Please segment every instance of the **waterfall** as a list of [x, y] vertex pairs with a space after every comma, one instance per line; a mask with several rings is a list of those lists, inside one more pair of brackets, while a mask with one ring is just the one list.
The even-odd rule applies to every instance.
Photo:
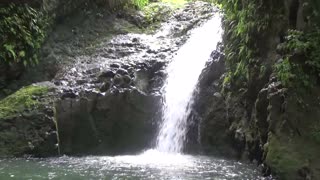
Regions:
[[167, 68], [168, 77], [163, 88], [163, 96], [164, 102], [162, 112], [163, 115], [159, 133], [157, 139], [157, 143], [156, 148], [158, 151], [165, 152], [178, 153], [182, 151], [186, 136], [187, 130], [187, 118], [190, 113], [190, 106], [193, 104], [192, 95], [196, 87], [198, 79], [201, 73], [201, 72], [215, 47], [221, 39], [221, 20], [220, 16], [217, 12], [214, 17], [209, 20], [202, 26], [193, 30], [190, 39], [181, 47], [172, 61]]

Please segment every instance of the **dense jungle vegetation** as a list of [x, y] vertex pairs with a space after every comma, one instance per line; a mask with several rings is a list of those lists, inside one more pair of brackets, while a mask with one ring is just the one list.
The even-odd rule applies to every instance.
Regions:
[[[285, 12], [284, 7], [279, 6], [278, 1], [244, 1], [234, 0], [230, 1], [218, 0], [209, 0], [220, 6], [225, 14], [225, 38], [227, 43], [225, 47], [229, 72], [225, 79], [225, 83], [238, 84], [244, 81], [248, 81], [253, 74], [249, 71], [250, 67], [259, 67], [259, 73], [261, 77], [270, 67], [259, 59], [258, 57], [263, 54], [264, 48], [254, 37], [261, 37], [266, 36], [277, 28], [275, 22], [282, 19]], [[296, 87], [307, 88], [314, 85], [318, 80], [320, 69], [320, 52], [318, 46], [320, 42], [319, 17], [320, 6], [318, 1], [314, 0], [303, 4], [308, 14], [304, 16], [308, 20], [305, 28], [296, 29], [292, 24], [287, 24], [287, 31], [283, 32], [283, 41], [278, 45], [278, 50], [282, 56], [276, 64], [272, 68], [277, 73], [277, 77], [288, 87]], [[43, 9], [26, 4], [11, 4], [0, 6], [0, 16], [3, 17], [0, 21], [1, 44], [0, 47], [0, 61], [3, 63], [14, 64], [21, 63], [27, 66], [35, 65], [39, 61], [37, 55], [39, 49], [45, 39], [48, 30], [53, 21], [53, 17], [48, 17]], [[150, 2], [147, 0], [133, 0], [128, 2], [124, 1], [114, 2], [108, 5], [115, 8], [124, 7], [134, 7], [141, 9]], [[163, 2], [167, 2], [175, 4], [184, 4], [185, 0], [163, 0]], [[303, 57], [303, 60], [297, 60], [296, 56]], [[100, 4], [104, 1], [96, 1]]]
[[[288, 12], [282, 4], [282, 2], [276, 1], [261, 1], [257, 0], [253, 1], [241, 1], [237, 0], [227, 1], [221, 0], [217, 2], [222, 6], [225, 13], [225, 38], [227, 43], [225, 49], [229, 69], [229, 73], [224, 82], [241, 86], [245, 85], [238, 83], [247, 82], [257, 74], [252, 73], [252, 69], [257, 69], [259, 76], [263, 76], [271, 67], [274, 71], [283, 84], [288, 87], [293, 87], [301, 89], [309, 88], [318, 83], [320, 70], [320, 52], [318, 48], [320, 41], [319, 21], [320, 3], [317, 1], [307, 1], [302, 4], [303, 10], [303, 20], [299, 21], [306, 21], [304, 25], [297, 24], [297, 14], [294, 12]], [[277, 50], [281, 56], [276, 64], [272, 67], [264, 62], [259, 57], [263, 56], [266, 49], [266, 45], [260, 43], [259, 38], [262, 39], [269, 36], [273, 33], [277, 33], [284, 26], [286, 27], [281, 30], [281, 41], [278, 46]], [[285, 19], [286, 13], [290, 16], [289, 22]]]
[[[210, 147], [222, 146], [223, 151], [225, 147], [235, 150], [236, 158], [263, 164], [264, 175], [276, 174], [283, 179], [310, 179], [320, 177], [319, 160], [320, 136], [320, 22], [320, 0], [204, 0], [212, 4], [204, 3], [213, 10], [212, 3], [219, 8], [223, 17], [222, 27], [224, 31], [221, 49], [214, 51], [222, 62], [219, 70], [210, 67], [212, 72], [205, 69], [199, 79], [199, 93], [204, 93], [199, 112], [204, 114], [201, 118], [207, 120], [206, 128]], [[165, 77], [160, 66], [166, 66], [163, 62], [156, 68], [147, 63], [134, 65], [140, 72], [140, 66], [156, 69], [157, 73], [145, 72], [141, 74], [132, 72], [131, 63], [122, 57], [140, 50], [151, 56], [149, 59], [170, 59], [168, 53], [172, 47], [163, 50], [164, 54], [146, 45], [140, 45], [139, 38], [129, 36], [124, 44], [118, 36], [139, 32], [149, 35], [146, 29], [160, 29], [161, 15], [168, 17], [188, 2], [197, 0], [96, 0], [92, 1], [82, 0], [55, 1], [60, 5], [51, 9], [53, 0], [43, 1], [49, 4], [39, 4], [37, 0], [25, 0], [18, 3], [0, 3], [0, 131], [1, 139], [18, 138], [13, 119], [26, 123], [23, 114], [30, 119], [41, 115], [55, 119], [57, 106], [53, 103], [58, 99], [60, 103], [72, 104], [79, 94], [83, 93], [86, 99], [90, 99], [81, 91], [85, 84], [92, 89], [92, 93], [106, 93], [114, 84], [127, 82], [123, 87], [131, 87], [136, 78], [143, 77], [137, 84], [145, 90], [148, 83], [157, 81], [156, 77], [144, 84], [150, 76], [162, 74], [159, 81]], [[211, 16], [201, 17], [206, 13], [214, 14], [210, 11], [195, 15], [189, 6], [187, 11], [192, 15], [184, 17], [183, 12], [168, 21], [173, 25], [178, 21], [177, 26], [172, 26], [174, 30], [187, 36], [172, 44], [178, 49], [189, 36], [188, 32], [199, 25], [200, 20], [193, 17], [200, 17], [206, 20]], [[101, 63], [92, 63], [99, 58], [105, 61], [120, 59], [128, 64], [120, 65], [114, 62], [108, 71], [100, 67]], [[32, 71], [22, 80], [22, 74], [29, 70], [46, 67], [45, 72], [52, 68], [53, 70], [47, 73], [41, 72], [35, 77], [42, 76], [46, 78], [33, 78], [30, 82], [26, 80], [34, 75]], [[68, 72], [63, 72], [61, 68], [78, 61], [77, 66]], [[46, 85], [47, 81], [61, 87], [56, 92]], [[38, 134], [39, 128], [47, 138], [47, 131], [32, 124], [36, 128], [29, 131]], [[45, 81], [44, 86], [40, 88], [28, 85]], [[80, 16], [84, 12], [93, 13], [80, 18], [72, 16], [72, 12]], [[112, 37], [117, 37], [119, 42], [107, 44]], [[29, 146], [21, 143], [23, 150], [18, 153], [25, 153]], [[83, 40], [81, 29], [88, 24]], [[41, 54], [45, 44], [51, 45], [45, 48], [45, 59]], [[117, 99], [122, 107], [128, 104], [121, 99]], [[60, 29], [56, 34], [52, 33], [59, 24]], [[37, 109], [41, 109], [30, 117], [29, 113]], [[196, 7], [194, 3], [188, 3], [200, 10], [204, 5]], [[56, 133], [56, 124], [49, 128]], [[141, 99], [130, 92], [134, 100]], [[7, 119], [8, 123], [1, 124], [1, 119]], [[95, 49], [100, 45], [109, 49]], [[91, 51], [99, 51], [94, 57]], [[0, 141], [0, 146], [6, 147], [6, 144]], [[169, 6], [169, 10], [158, 13]], [[97, 20], [95, 23], [89, 24], [92, 19]], [[40, 62], [52, 61], [46, 65]], [[48, 116], [46, 109], [51, 106]], [[145, 106], [145, 101], [137, 104]], [[81, 79], [83, 74], [89, 77]], [[93, 89], [92, 83], [98, 83]], [[74, 84], [82, 88], [75, 89]], [[115, 111], [117, 115], [125, 113]], [[91, 29], [91, 24], [98, 27]], [[87, 68], [85, 62], [92, 66]], [[56, 55], [50, 52], [57, 50]], [[12, 151], [7, 149], [4, 154]], [[70, 16], [71, 21], [65, 21]], [[47, 121], [41, 126], [48, 125]], [[67, 84], [70, 79], [74, 81]], [[83, 23], [85, 18], [87, 24]], [[100, 51], [104, 52], [101, 56]]]

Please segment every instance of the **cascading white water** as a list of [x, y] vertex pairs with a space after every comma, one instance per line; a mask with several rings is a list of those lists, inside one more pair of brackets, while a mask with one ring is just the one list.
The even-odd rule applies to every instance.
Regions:
[[163, 152], [167, 152], [178, 153], [182, 151], [187, 129], [187, 118], [190, 112], [190, 105], [192, 105], [192, 95], [195, 89], [197, 82], [202, 70], [205, 66], [206, 61], [209, 59], [211, 53], [215, 48], [215, 47], [221, 39], [221, 19], [218, 13], [202, 26], [194, 30], [189, 40], [183, 45], [167, 68], [168, 77], [163, 88], [163, 96], [164, 100], [163, 111], [163, 120], [157, 139], [157, 145], [156, 149]]

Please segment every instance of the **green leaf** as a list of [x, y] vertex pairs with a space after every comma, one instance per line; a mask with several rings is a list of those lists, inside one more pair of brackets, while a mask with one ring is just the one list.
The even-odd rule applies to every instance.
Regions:
[[15, 46], [10, 44], [4, 44], [4, 47], [7, 52], [11, 55], [14, 60], [17, 58], [15, 57], [17, 57], [15, 52], [14, 51]]
[[24, 52], [23, 50], [19, 52], [19, 57], [24, 58], [26, 54], [25, 55], [25, 50]]

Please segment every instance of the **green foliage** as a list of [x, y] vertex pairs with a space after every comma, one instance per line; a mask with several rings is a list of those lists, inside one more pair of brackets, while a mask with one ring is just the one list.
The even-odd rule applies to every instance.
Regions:
[[[282, 2], [274, 0], [267, 1], [253, 0], [217, 0], [225, 14], [224, 26], [225, 30], [224, 36], [226, 60], [229, 73], [225, 82], [229, 82], [234, 85], [241, 85], [249, 80], [257, 74], [252, 74], [252, 67], [261, 67], [265, 63], [259, 61], [259, 57], [263, 57], [264, 52], [269, 47], [261, 40], [268, 39], [268, 35], [278, 31], [274, 21], [286, 21], [281, 18], [285, 15]], [[319, 80], [320, 72], [320, 41], [320, 30], [319, 25], [320, 9], [319, 2], [310, 0], [305, 6], [309, 8], [310, 15], [306, 16], [308, 19], [308, 27], [306, 31], [289, 30], [284, 42], [279, 47], [282, 52], [283, 58], [274, 67], [277, 76], [283, 83], [286, 87], [310, 87]], [[260, 75], [265, 72], [266, 68], [260, 69]]]
[[45, 94], [49, 91], [47, 87], [39, 86], [34, 86], [30, 85], [32, 86], [25, 87], [13, 94], [0, 101], [0, 119], [14, 114], [17, 113], [21, 112], [26, 109], [29, 108], [37, 107], [40, 103], [33, 97], [38, 96], [40, 96]]
[[147, 5], [149, 2], [149, 0], [132, 0], [133, 5], [134, 5], [140, 9]]
[[261, 51], [259, 43], [256, 38], [263, 37], [265, 33], [269, 30], [273, 20], [279, 14], [278, 9], [273, 9], [275, 2], [273, 1], [245, 0], [217, 0], [216, 2], [221, 6], [225, 15], [224, 26], [225, 30], [224, 39], [226, 43], [225, 48], [226, 59], [228, 68], [231, 73], [230, 74], [229, 79], [235, 83], [241, 81], [247, 81], [249, 77], [249, 73], [248, 66], [254, 64], [258, 66], [260, 65], [256, 57], [258, 57]]
[[296, 147], [297, 146], [295, 141], [291, 141], [288, 143], [283, 143], [283, 139], [282, 141], [275, 136], [274, 135], [270, 137], [269, 136], [268, 149], [267, 147], [268, 152], [267, 153], [266, 162], [273, 172], [282, 177], [282, 178], [279, 179], [292, 179], [293, 174], [292, 173], [292, 172], [296, 172], [302, 165], [303, 167], [304, 159], [303, 154], [301, 155], [299, 151]]
[[0, 35], [0, 61], [3, 61], [7, 63], [22, 63], [26, 66], [29, 64], [36, 64], [38, 61], [37, 53], [43, 42], [45, 37], [45, 30], [48, 24], [47, 23], [48, 20], [44, 14], [35, 10], [27, 5], [16, 5], [12, 4], [5, 7], [0, 7]]
[[282, 83], [284, 86], [289, 87], [297, 88], [297, 90], [304, 90], [312, 86], [312, 82], [310, 76], [304, 72], [303, 68], [300, 64], [296, 63], [292, 63], [288, 57], [287, 56], [284, 60], [280, 60], [280, 62], [275, 65], [275, 71], [278, 78]]
[[169, 16], [172, 12], [172, 8], [166, 4], [164, 3], [152, 3], [147, 6], [145, 6], [142, 10], [145, 16], [146, 20], [148, 23], [152, 23], [159, 22], [165, 19], [165, 17]]
[[275, 65], [276, 73], [277, 71], [277, 76], [282, 82], [285, 86], [289, 85], [291, 81], [295, 76], [292, 72], [292, 68], [288, 58], [283, 59], [285, 60], [280, 60], [281, 62]]
[[[275, 71], [277, 76], [282, 82], [286, 87], [304, 88], [306, 89], [311, 87], [316, 84], [320, 74], [320, 51], [318, 47], [320, 46], [320, 31], [317, 27], [316, 30], [309, 32], [305, 32], [294, 30], [288, 30], [288, 34], [285, 38], [285, 42], [281, 44], [278, 49], [283, 53], [284, 60], [276, 64]], [[298, 59], [294, 58], [298, 56]]]

